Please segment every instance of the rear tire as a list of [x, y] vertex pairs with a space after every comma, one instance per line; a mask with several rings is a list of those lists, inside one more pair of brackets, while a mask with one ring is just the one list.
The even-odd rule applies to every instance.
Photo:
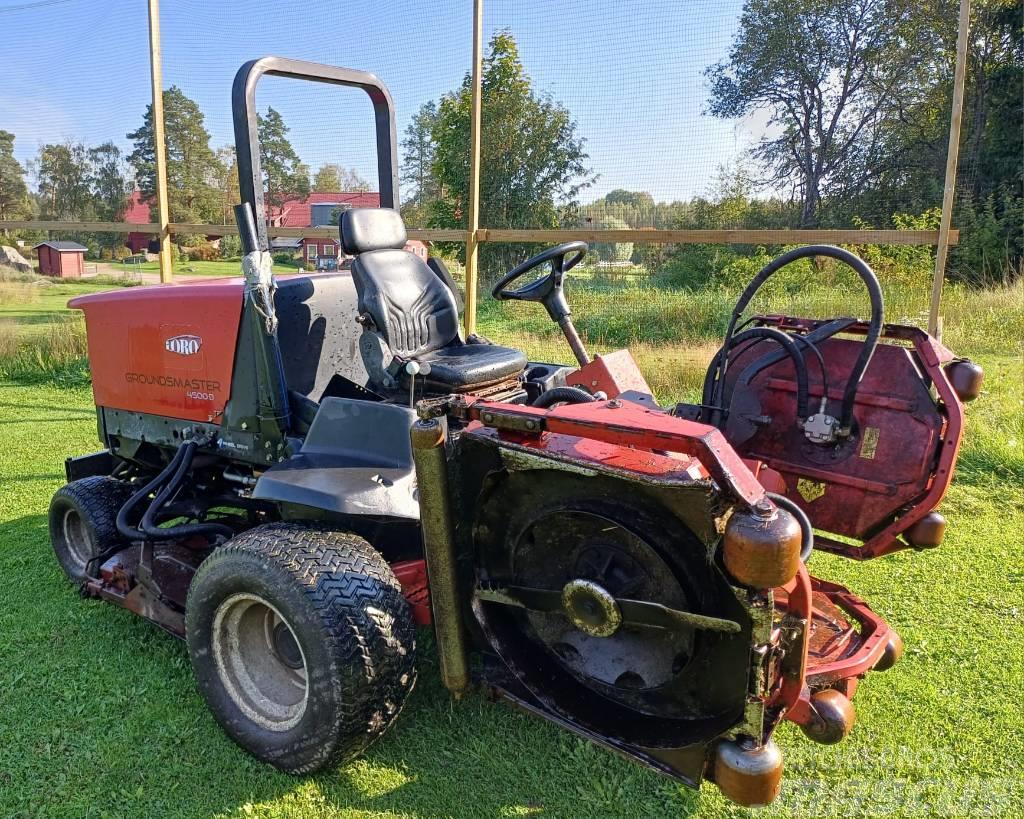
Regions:
[[121, 507], [131, 495], [131, 489], [127, 484], [107, 476], [90, 476], [67, 484], [55, 493], [49, 508], [49, 527], [51, 542], [58, 561], [71, 582], [79, 586], [86, 578], [91, 563], [110, 547], [126, 543], [116, 528], [116, 517]]
[[351, 533], [292, 523], [273, 523], [246, 531], [217, 549], [202, 563], [190, 587], [186, 611], [186, 637], [197, 685], [216, 720], [243, 749], [289, 774], [306, 774], [347, 760], [361, 753], [394, 722], [415, 682], [415, 627], [401, 587], [387, 563], [365, 540]]

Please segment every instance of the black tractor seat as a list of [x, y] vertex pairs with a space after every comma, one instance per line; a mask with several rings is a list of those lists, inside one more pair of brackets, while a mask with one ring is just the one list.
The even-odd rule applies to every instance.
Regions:
[[358, 296], [358, 307], [364, 331], [359, 345], [371, 379], [387, 389], [409, 384], [405, 366], [410, 360], [420, 364], [422, 384], [433, 392], [466, 392], [513, 378], [523, 372], [528, 361], [522, 351], [490, 344], [466, 344], [459, 335], [459, 319], [455, 295], [445, 280], [418, 256], [403, 249], [408, 239], [402, 219], [394, 209], [351, 209], [342, 213], [340, 228], [341, 243], [345, 252], [355, 256], [350, 268]]

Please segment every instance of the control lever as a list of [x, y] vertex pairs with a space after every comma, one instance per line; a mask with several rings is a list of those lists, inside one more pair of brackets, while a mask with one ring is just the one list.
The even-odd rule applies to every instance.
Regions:
[[415, 408], [415, 378], [417, 374], [428, 375], [431, 369], [428, 363], [420, 363], [414, 360], [410, 360], [405, 366], [405, 371], [410, 377], [410, 397], [409, 404], [410, 408]]

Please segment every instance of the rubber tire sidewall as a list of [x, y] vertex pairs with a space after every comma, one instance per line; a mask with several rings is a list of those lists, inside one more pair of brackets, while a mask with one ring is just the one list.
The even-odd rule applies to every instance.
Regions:
[[[344, 663], [340, 655], [364, 642], [365, 631], [376, 627], [358, 606], [346, 607], [341, 618], [345, 623], [345, 632], [336, 635], [294, 575], [277, 561], [258, 551], [231, 550], [218, 556], [219, 551], [238, 543], [252, 543], [254, 534], [265, 536], [275, 529], [333, 532], [289, 524], [271, 524], [246, 532], [224, 545], [202, 564], [189, 592], [186, 616], [186, 636], [196, 682], [214, 717], [232, 739], [254, 756], [290, 774], [307, 774], [360, 753], [393, 722], [415, 680], [415, 670], [396, 708], [382, 707], [367, 720], [365, 709], [351, 707], [366, 699], [370, 687], [383, 698], [387, 696], [389, 681], [372, 679], [365, 662]], [[295, 725], [283, 731], [260, 726], [241, 710], [221, 682], [212, 648], [213, 627], [219, 605], [234, 594], [254, 594], [271, 604], [287, 622], [301, 649], [306, 666], [308, 690], [305, 711]], [[394, 583], [401, 605], [393, 617], [406, 616], [414, 633], [411, 616], [396, 579]], [[351, 534], [332, 532], [359, 541], [379, 559], [381, 565], [390, 575], [390, 568], [368, 543]]]
[[116, 529], [116, 517], [120, 508], [131, 495], [130, 487], [116, 479], [104, 476], [91, 476], [68, 483], [56, 492], [51, 501], [48, 516], [49, 534], [56, 558], [70, 582], [80, 586], [87, 578], [87, 572], [76, 565], [72, 557], [64, 547], [64, 517], [67, 511], [74, 510], [79, 516], [89, 541], [89, 546], [86, 569], [88, 564], [109, 548], [126, 542]]

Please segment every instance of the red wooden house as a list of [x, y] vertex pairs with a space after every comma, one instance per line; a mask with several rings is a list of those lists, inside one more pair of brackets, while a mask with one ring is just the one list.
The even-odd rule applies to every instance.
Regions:
[[85, 246], [72, 241], [46, 241], [34, 246], [38, 256], [40, 273], [44, 275], [53, 276], [61, 278], [80, 278], [84, 271], [84, 255], [87, 250]]
[[[336, 209], [361, 208], [365, 207], [374, 208], [381, 206], [378, 192], [313, 192], [306, 198], [286, 201], [279, 209], [271, 209], [268, 220], [268, 227], [272, 237], [274, 227], [298, 228], [330, 226], [332, 213]], [[340, 261], [342, 257], [338, 240], [315, 237], [294, 238], [272, 238], [272, 249], [298, 251], [305, 262], [315, 266], [318, 258], [333, 258]], [[128, 223], [150, 223], [150, 205], [142, 199], [140, 191], [134, 190], [123, 218]], [[132, 253], [157, 252], [156, 235], [137, 232], [128, 233], [125, 243]], [[424, 242], [413, 240], [407, 244], [406, 249], [426, 259], [428, 250]]]
[[[269, 220], [269, 229], [272, 235], [274, 227], [300, 228], [305, 227], [330, 227], [332, 213], [337, 209], [364, 208], [376, 208], [380, 206], [380, 197], [378, 192], [313, 192], [305, 199], [287, 201]], [[275, 240], [275, 247], [300, 250], [303, 261], [314, 266], [319, 258], [333, 258], [341, 261], [339, 240], [332, 238], [304, 237], [298, 241]], [[426, 259], [428, 250], [424, 242], [412, 240], [406, 244], [406, 249]]]

